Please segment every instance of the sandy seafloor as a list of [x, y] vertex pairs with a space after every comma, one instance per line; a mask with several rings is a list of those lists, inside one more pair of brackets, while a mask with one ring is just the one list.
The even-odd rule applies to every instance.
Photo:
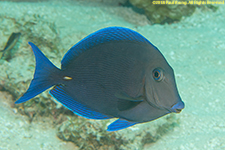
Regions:
[[[179, 91], [182, 98], [185, 103], [186, 107], [181, 113], [175, 116], [180, 119], [180, 125], [171, 132], [163, 136], [156, 142], [150, 145], [146, 145], [143, 149], [147, 150], [151, 149], [158, 150], [201, 150], [205, 149], [214, 150], [220, 150], [225, 149], [225, 51], [225, 6], [222, 4], [216, 12], [208, 11], [203, 12], [197, 9], [191, 17], [183, 18], [181, 22], [169, 25], [148, 25], [145, 17], [138, 15], [127, 8], [123, 8], [117, 5], [107, 5], [99, 3], [89, 4], [84, 5], [76, 2], [72, 3], [45, 2], [41, 3], [24, 3], [0, 2], [0, 15], [5, 15], [15, 18], [20, 17], [25, 13], [29, 15], [38, 14], [42, 15], [51, 22], [55, 22], [56, 26], [59, 27], [61, 39], [72, 34], [82, 34], [86, 35], [98, 29], [109, 26], [124, 26], [135, 30], [141, 33], [160, 49], [174, 70]], [[62, 141], [57, 138], [55, 130], [50, 124], [41, 122], [33, 122], [30, 124], [27, 117], [18, 114], [16, 110], [11, 108], [9, 105], [13, 98], [5, 92], [0, 92], [0, 150], [4, 150], [8, 149], [15, 150], [20, 150], [32, 149], [37, 150], [42, 149], [46, 150], [59, 149], [75, 149], [75, 144]], [[71, 41], [75, 44], [79, 39], [70, 39], [70, 42], [66, 41], [64, 47], [71, 47]], [[61, 57], [58, 62], [53, 62], [59, 64]]]

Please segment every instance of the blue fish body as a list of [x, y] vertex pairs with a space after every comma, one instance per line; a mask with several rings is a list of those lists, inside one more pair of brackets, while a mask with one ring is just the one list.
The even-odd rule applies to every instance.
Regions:
[[120, 118], [108, 126], [108, 131], [114, 131], [126, 128], [139, 123], [151, 121], [172, 112], [178, 113], [184, 108], [184, 104], [181, 99], [177, 90], [173, 70], [158, 49], [139, 33], [129, 29], [121, 27], [109, 27], [97, 31], [91, 34], [72, 47], [65, 55], [61, 62], [61, 69], [55, 67], [41, 51], [33, 43], [29, 42], [36, 59], [36, 65], [34, 77], [26, 93], [15, 102], [17, 104], [25, 102], [53, 86], [55, 87], [49, 92], [54, 98], [70, 110], [80, 116], [91, 119], [101, 119]]

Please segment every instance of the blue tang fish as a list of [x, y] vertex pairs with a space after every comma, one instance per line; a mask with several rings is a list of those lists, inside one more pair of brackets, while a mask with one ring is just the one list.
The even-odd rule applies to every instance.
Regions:
[[54, 66], [44, 54], [33, 43], [29, 42], [35, 56], [36, 62], [36, 66], [34, 76], [28, 89], [23, 96], [18, 99], [15, 103], [17, 104], [25, 102], [53, 86], [55, 87], [49, 91], [51, 95], [64, 106], [76, 114], [83, 117], [91, 119], [101, 119], [120, 118], [109, 125], [107, 131], [114, 131], [123, 129], [136, 124], [151, 121], [165, 115], [173, 112], [178, 113], [185, 107], [180, 97], [177, 89], [173, 70], [159, 50], [144, 37], [138, 33], [130, 29], [121, 27], [108, 27], [97, 31], [89, 35], [76, 44], [66, 53], [61, 62], [61, 69]]

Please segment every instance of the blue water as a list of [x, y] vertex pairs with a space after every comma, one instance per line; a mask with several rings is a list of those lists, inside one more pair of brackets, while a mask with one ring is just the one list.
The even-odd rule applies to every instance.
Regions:
[[[225, 70], [225, 62], [224, 58], [225, 54], [225, 31], [224, 27], [225, 23], [225, 8], [224, 4], [218, 5], [219, 9], [215, 12], [209, 9], [196, 9], [194, 14], [188, 17], [184, 17], [181, 21], [162, 25], [158, 24], [151, 24], [142, 11], [123, 6], [120, 2], [112, 1], [65, 1], [61, 2], [51, 0], [39, 2], [24, 2], [0, 1], [0, 49], [3, 49], [8, 39], [12, 32], [21, 32], [22, 34], [14, 49], [13, 57], [8, 61], [0, 58], [0, 149], [4, 150], [9, 149], [19, 149], [23, 150], [30, 149], [42, 149], [46, 150], [55, 149], [127, 149], [150, 150], [148, 149], [182, 150], [203, 149], [216, 150], [225, 149], [225, 113], [224, 92], [225, 82], [224, 78]], [[68, 49], [84, 37], [97, 30], [108, 26], [120, 26], [132, 29], [140, 33], [158, 47], [174, 70], [178, 89], [182, 99], [185, 103], [185, 108], [181, 113], [168, 115], [154, 121], [142, 124], [116, 132], [106, 132], [106, 126], [114, 120], [104, 121], [98, 121], [85, 119], [74, 115], [53, 100], [47, 91], [34, 99], [22, 105], [14, 105], [15, 100], [24, 93], [28, 86], [33, 76], [35, 64], [34, 57], [30, 48], [27, 43], [29, 41], [34, 42], [56, 66], [60, 67], [60, 61]]]

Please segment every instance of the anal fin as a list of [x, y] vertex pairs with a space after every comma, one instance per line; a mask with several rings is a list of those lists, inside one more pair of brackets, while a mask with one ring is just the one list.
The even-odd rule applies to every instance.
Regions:
[[66, 91], [64, 86], [62, 85], [57, 85], [59, 86], [55, 86], [54, 89], [50, 90], [50, 94], [58, 101], [67, 108], [72, 111], [76, 114], [83, 117], [90, 119], [108, 119], [113, 118], [108, 116], [93, 110], [78, 102], [75, 99], [68, 95], [68, 93]]

